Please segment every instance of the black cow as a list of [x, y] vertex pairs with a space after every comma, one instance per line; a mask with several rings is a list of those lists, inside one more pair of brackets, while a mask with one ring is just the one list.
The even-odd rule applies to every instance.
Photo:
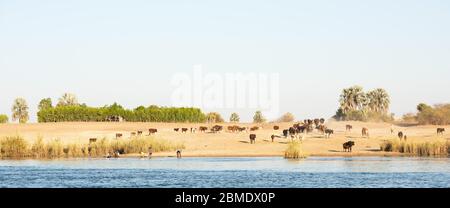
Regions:
[[347, 142], [346, 142], [343, 144], [343, 148], [344, 152], [352, 152], [352, 146], [356, 145], [355, 144], [354, 141], [349, 141]]
[[249, 135], [250, 141], [251, 144], [256, 143], [256, 135], [255, 134], [251, 134]]
[[437, 134], [439, 135], [443, 135], [445, 131], [445, 129], [443, 128], [437, 128]]

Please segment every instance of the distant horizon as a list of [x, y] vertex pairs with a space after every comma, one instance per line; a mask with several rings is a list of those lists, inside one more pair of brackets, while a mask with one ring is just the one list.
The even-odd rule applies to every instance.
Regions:
[[[244, 2], [234, 0], [223, 2], [193, 1], [144, 1], [140, 0], [122, 1], [78, 1], [74, 2], [50, 0], [45, 2], [0, 0], [0, 74], [3, 78], [0, 84], [0, 114], [6, 114], [11, 121], [11, 107], [15, 98], [22, 97], [28, 101], [31, 122], [36, 122], [37, 105], [41, 99], [49, 97], [55, 102], [64, 92], [76, 94], [80, 103], [96, 107], [118, 103], [129, 110], [141, 105], [178, 106], [174, 94], [183, 87], [173, 85], [173, 80], [178, 76], [194, 80], [193, 68], [197, 65], [202, 65], [205, 76], [211, 75], [211, 80], [202, 83], [202, 87], [216, 84], [229, 74], [252, 73], [271, 77], [274, 73], [279, 77], [266, 84], [258, 83], [258, 90], [269, 86], [265, 94], [257, 90], [260, 101], [254, 105], [247, 103], [243, 107], [232, 108], [240, 104], [233, 103], [222, 108], [202, 108], [202, 112], [218, 111], [227, 121], [231, 112], [238, 112], [242, 121], [251, 122], [254, 113], [260, 105], [279, 115], [290, 112], [298, 119], [318, 117], [329, 118], [338, 110], [340, 90], [357, 84], [367, 90], [384, 87], [391, 97], [390, 111], [398, 118], [407, 113], [414, 113], [419, 103], [435, 104], [450, 103], [450, 26], [450, 2], [437, 1], [401, 0], [393, 2], [385, 0], [365, 2], [349, 0], [289, 1], [278, 2], [249, 0]], [[213, 94], [222, 90], [202, 89], [201, 96], [196, 97], [194, 88], [189, 98], [205, 106], [209, 104], [228, 104], [226, 99], [240, 95], [224, 95], [214, 102]], [[253, 92], [246, 99], [253, 100]], [[265, 102], [260, 98], [269, 95]], [[195, 83], [189, 83], [195, 88]]]

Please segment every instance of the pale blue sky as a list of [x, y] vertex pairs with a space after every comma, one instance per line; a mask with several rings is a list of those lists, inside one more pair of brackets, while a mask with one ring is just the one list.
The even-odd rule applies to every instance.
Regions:
[[[367, 89], [383, 87], [391, 94], [392, 100], [391, 110], [398, 115], [414, 111], [418, 102], [437, 103], [450, 102], [450, 2], [443, 0], [388, 0], [359, 1], [355, 0], [279, 1], [252, 0], [248, 1], [229, 0], [225, 1], [134, 1], [14, 1], [0, 0], [0, 114], [11, 114], [11, 105], [15, 97], [24, 97], [29, 102], [32, 121], [35, 121], [36, 107], [41, 98], [50, 97], [55, 101], [63, 92], [77, 93], [80, 101], [95, 106], [110, 104], [116, 101], [127, 107], [133, 108], [139, 105], [171, 105], [170, 94], [173, 90], [169, 84], [174, 73], [186, 71], [191, 72], [193, 64], [203, 64], [206, 71], [223, 73], [228, 72], [279, 72], [281, 81], [280, 107], [282, 112], [290, 111], [299, 118], [332, 116], [338, 106], [338, 97], [342, 88], [358, 84]], [[244, 121], [252, 117], [253, 111], [239, 110]]]

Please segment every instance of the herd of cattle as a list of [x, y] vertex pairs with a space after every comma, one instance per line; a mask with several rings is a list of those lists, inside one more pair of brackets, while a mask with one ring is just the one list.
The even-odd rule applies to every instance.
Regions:
[[[298, 139], [301, 141], [304, 139], [305, 135], [311, 133], [315, 130], [326, 138], [330, 138], [334, 134], [334, 130], [329, 128], [325, 126], [325, 119], [321, 118], [322, 119], [307, 119], [301, 122], [295, 123], [290, 127], [286, 129], [280, 129], [280, 126], [274, 125], [273, 127], [274, 133], [277, 131], [281, 131], [280, 134], [272, 134], [271, 137], [272, 142], [274, 142], [275, 138], [291, 138], [291, 140]], [[231, 125], [226, 128], [229, 133], [249, 132], [253, 132], [262, 128], [258, 126], [248, 127], [236, 125]], [[218, 133], [224, 131], [224, 126], [219, 125], [215, 125], [210, 128], [203, 126], [199, 126], [198, 131], [203, 133], [207, 133], [209, 129], [209, 133]], [[174, 128], [173, 130], [176, 132], [187, 133], [187, 132], [196, 133], [198, 128], [193, 127], [189, 128], [184, 127], [182, 128]], [[348, 141], [343, 144], [343, 148], [344, 152], [351, 152], [353, 148], [351, 147], [355, 145], [355, 141]], [[362, 137], [369, 138], [369, 129], [364, 126], [361, 130]], [[143, 136], [143, 131], [139, 130], [135, 132], [131, 132], [130, 137]], [[253, 133], [249, 134], [250, 144], [256, 143], [256, 134]], [[397, 135], [400, 140], [407, 140], [407, 136], [400, 130]], [[148, 131], [148, 135], [152, 135], [158, 132], [158, 130], [154, 128], [150, 128]], [[443, 128], [437, 128], [437, 135], [444, 135], [445, 129]], [[353, 127], [352, 125], [346, 125], [346, 131], [347, 133], [352, 131]], [[116, 139], [123, 137], [123, 133], [116, 133]], [[89, 143], [95, 142], [97, 138], [91, 138]], [[394, 134], [394, 129], [391, 127], [391, 134]]]

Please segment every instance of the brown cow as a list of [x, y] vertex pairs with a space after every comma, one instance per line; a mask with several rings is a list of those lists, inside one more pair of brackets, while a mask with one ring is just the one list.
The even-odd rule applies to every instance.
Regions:
[[280, 127], [278, 126], [274, 126], [273, 129], [275, 130], [279, 130]]
[[178, 159], [181, 159], [181, 150], [177, 150], [176, 153]]
[[174, 128], [174, 131], [177, 132], [179, 131], [179, 128]]
[[143, 131], [137, 131], [138, 136], [141, 136], [143, 133]]
[[327, 129], [324, 125], [320, 125], [315, 128], [320, 132], [318, 133], [324, 134], [326, 129]]
[[182, 129], [182, 133], [187, 133], [188, 129], [189, 128], [182, 128], [181, 131]]
[[259, 130], [259, 127], [255, 126], [253, 127], [252, 128], [251, 126], [250, 131], [254, 131]]
[[205, 132], [209, 129], [207, 127], [201, 126], [199, 128], [200, 132]]
[[158, 130], [153, 128], [150, 128], [149, 131], [149, 135], [154, 134], [158, 132]]
[[250, 141], [251, 144], [256, 143], [256, 134], [251, 134], [249, 135]]
[[116, 133], [116, 139], [119, 138], [120, 138], [124, 135], [121, 133]]
[[353, 127], [352, 125], [346, 125], [346, 130], [347, 132], [351, 132], [351, 131]]
[[366, 127], [362, 128], [362, 137], [367, 136], [365, 137], [369, 138], [369, 132], [368, 128], [364, 128]]

